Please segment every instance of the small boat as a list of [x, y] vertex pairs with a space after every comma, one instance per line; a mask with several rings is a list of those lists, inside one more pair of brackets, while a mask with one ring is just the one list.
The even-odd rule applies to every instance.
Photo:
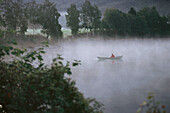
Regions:
[[100, 60], [117, 60], [122, 58], [124, 56], [118, 56], [114, 57], [96, 57]]

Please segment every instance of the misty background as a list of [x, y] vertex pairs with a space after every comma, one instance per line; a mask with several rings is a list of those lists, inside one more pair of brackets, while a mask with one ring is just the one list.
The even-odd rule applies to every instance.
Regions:
[[[148, 93], [151, 92], [155, 93], [156, 95], [155, 99], [165, 105], [168, 113], [170, 112], [170, 62], [169, 64], [170, 58], [170, 38], [159, 38], [159, 34], [156, 38], [147, 37], [147, 34], [145, 38], [137, 37], [127, 37], [123, 35], [123, 38], [117, 37], [117, 31], [115, 37], [105, 37], [99, 36], [99, 34], [92, 38], [85, 34], [80, 37], [73, 38], [74, 36], [67, 37], [67, 38], [59, 41], [52, 38], [48, 40], [46, 36], [42, 36], [47, 40], [53, 42], [53, 44], [49, 45], [49, 48], [45, 48], [46, 54], [43, 56], [45, 64], [51, 65], [53, 59], [57, 57], [58, 54], [61, 54], [64, 59], [64, 63], [68, 61], [80, 60], [82, 64], [76, 67], [71, 67], [72, 76], [66, 76], [71, 78], [76, 81], [76, 86], [78, 87], [79, 91], [83, 93], [85, 97], [96, 98], [96, 100], [104, 104], [104, 113], [135, 113], [140, 106], [142, 102], [147, 100]], [[90, 0], [91, 3], [97, 5], [103, 14], [106, 8], [111, 8], [115, 7], [121, 11], [126, 12], [133, 6], [137, 11], [145, 7], [149, 7], [156, 6], [161, 16], [170, 14], [170, 0]], [[71, 3], [75, 3], [79, 10], [85, 0], [49, 0], [52, 2], [56, 3], [56, 7], [61, 16], [60, 15], [59, 22], [63, 29], [68, 29], [66, 26], [66, 19], [65, 17], [67, 8], [69, 8]], [[123, 56], [122, 60], [107, 60], [101, 61], [96, 58], [99, 57], [110, 57], [112, 53], [116, 56]], [[41, 26], [32, 25], [37, 27], [39, 31], [33, 30], [35, 28], [29, 28], [34, 32], [41, 32]], [[34, 47], [31, 47], [27, 50], [32, 51], [37, 48], [38, 45], [35, 44]], [[43, 0], [36, 0], [37, 3], [40, 4], [44, 2]], [[54, 37], [58, 34], [56, 29], [51, 33], [57, 33], [53, 35]], [[32, 37], [32, 42], [27, 44], [31, 46], [34, 42]], [[50, 23], [49, 27], [53, 26], [55, 23]], [[29, 2], [29, 0], [24, 0], [24, 2]], [[23, 38], [21, 42], [27, 40]], [[52, 17], [48, 16], [47, 20]], [[138, 24], [141, 28], [142, 24]], [[37, 37], [37, 41], [41, 42]], [[167, 26], [169, 21], [166, 21]], [[120, 27], [119, 24], [116, 29]], [[58, 22], [58, 17], [56, 22]], [[59, 25], [59, 29], [61, 28]]]
[[[98, 101], [103, 103], [105, 108], [105, 113], [135, 113], [140, 106], [139, 106], [142, 102], [147, 100], [147, 96], [149, 92], [154, 92], [156, 95], [156, 101], [160, 101], [161, 103], [165, 104], [167, 110], [170, 111], [170, 74], [170, 62], [170, 55], [169, 51], [170, 47], [170, 39], [110, 39], [106, 40], [102, 39], [90, 39], [84, 38], [70, 41], [62, 42], [52, 46], [46, 49], [45, 63], [48, 64], [52, 63], [52, 59], [56, 57], [58, 53], [63, 55], [62, 56], [66, 61], [81, 60], [81, 65], [77, 67], [72, 67], [72, 74], [71, 78], [76, 81], [76, 85], [82, 93], [84, 93], [86, 97], [96, 98]], [[117, 56], [123, 55], [122, 60], [113, 60], [99, 61], [96, 56], [103, 56], [107, 57], [111, 56], [111, 53], [113, 53]]]

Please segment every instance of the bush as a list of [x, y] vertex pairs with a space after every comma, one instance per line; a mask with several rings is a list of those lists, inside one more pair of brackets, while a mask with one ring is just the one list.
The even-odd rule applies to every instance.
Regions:
[[[77, 90], [79, 89], [75, 87], [75, 81], [73, 81], [69, 78], [64, 75], [71, 75], [70, 62], [68, 62], [65, 66], [62, 62], [63, 58], [59, 55], [55, 60], [54, 58], [50, 68], [49, 68], [43, 63], [43, 59], [41, 55], [45, 53], [44, 49], [40, 48], [32, 52], [29, 52], [25, 49], [19, 49], [8, 46], [4, 46], [0, 45], [0, 81], [1, 79], [0, 86], [0, 112], [5, 113], [63, 113], [98, 113], [102, 112], [102, 107], [103, 105], [98, 102], [94, 99], [89, 98], [85, 98], [82, 93]], [[13, 61], [9, 62], [5, 62], [3, 59], [5, 55], [9, 55], [13, 57]], [[80, 64], [79, 60], [72, 63], [72, 66], [76, 66]], [[33, 66], [32, 63], [36, 61], [38, 63], [37, 67]], [[48, 46], [48, 42], [44, 42], [45, 45]]]
[[0, 28], [0, 38], [2, 38], [4, 34], [4, 33]]
[[147, 96], [148, 101], [147, 102], [145, 101], [139, 106], [141, 106], [137, 111], [137, 113], [167, 113], [167, 111], [165, 109], [165, 105], [162, 104], [161, 106], [161, 103], [159, 101], [155, 101], [155, 94], [153, 93], [149, 93], [148, 98]]

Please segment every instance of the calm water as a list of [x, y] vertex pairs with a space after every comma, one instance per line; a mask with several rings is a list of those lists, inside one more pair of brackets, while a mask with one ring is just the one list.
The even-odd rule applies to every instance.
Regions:
[[[82, 65], [72, 68], [73, 73], [72, 78], [76, 81], [76, 85], [82, 93], [84, 93], [86, 97], [90, 97], [95, 98], [100, 102], [102, 102], [105, 106], [105, 113], [135, 113], [141, 103], [146, 100], [147, 96], [149, 92], [154, 92], [156, 95], [156, 100], [158, 100], [162, 103], [166, 105], [166, 109], [170, 112], [170, 39], [124, 39], [114, 40], [92, 39], [79, 39], [77, 40], [64, 42], [56, 45], [57, 46], [51, 46], [47, 49], [47, 57], [45, 55], [46, 63], [51, 63], [53, 58], [57, 56], [57, 54], [62, 54], [65, 60], [73, 61], [74, 59], [81, 60]], [[123, 55], [122, 60], [114, 61], [98, 61], [96, 56], [110, 56], [113, 52], [116, 56]]]

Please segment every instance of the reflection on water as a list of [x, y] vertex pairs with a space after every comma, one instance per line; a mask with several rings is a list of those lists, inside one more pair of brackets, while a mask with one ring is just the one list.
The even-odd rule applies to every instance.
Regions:
[[[47, 50], [46, 63], [52, 62], [52, 58], [56, 57], [57, 53], [61, 53], [66, 60], [72, 61], [75, 59], [82, 61], [82, 65], [72, 68], [73, 74], [72, 78], [76, 81], [76, 84], [80, 91], [84, 93], [86, 97], [90, 97], [95, 98], [99, 101], [105, 104], [105, 113], [135, 113], [141, 103], [147, 98], [148, 92], [152, 92], [156, 93], [156, 99], [165, 104], [167, 109], [170, 113], [170, 51], [170, 39], [125, 39], [117, 40], [83, 39], [78, 40], [65, 42], [55, 46], [51, 46]], [[111, 52], [118, 56], [124, 55], [123, 56], [122, 60], [114, 60], [98, 61], [96, 56], [111, 56]]]

